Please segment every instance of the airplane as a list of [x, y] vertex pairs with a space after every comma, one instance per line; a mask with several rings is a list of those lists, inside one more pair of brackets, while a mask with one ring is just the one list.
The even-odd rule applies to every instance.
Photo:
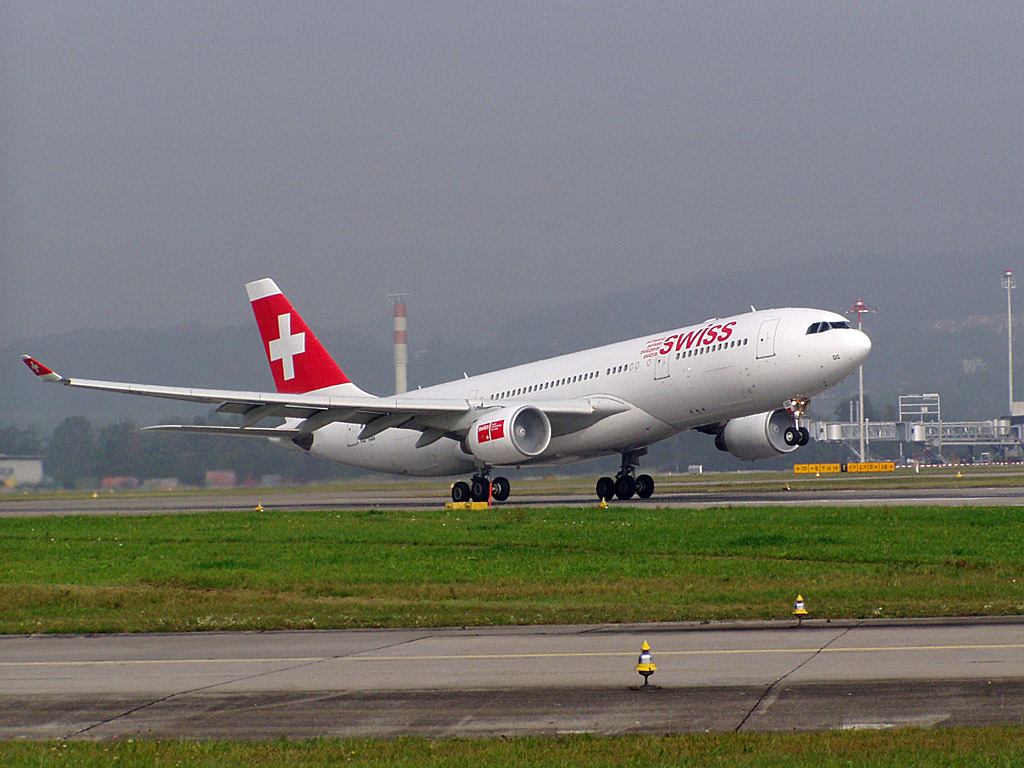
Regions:
[[[452, 476], [472, 473], [469, 481], [456, 481], [450, 490], [453, 502], [507, 500], [511, 482], [503, 475], [491, 475], [498, 468], [569, 463], [619, 453], [622, 463], [615, 477], [600, 477], [595, 488], [600, 500], [650, 498], [655, 490], [651, 475], [635, 473], [649, 446], [690, 429], [713, 435], [717, 448], [749, 461], [790, 453], [809, 441], [808, 430], [799, 424], [812, 398], [843, 380], [862, 364], [871, 350], [870, 338], [837, 313], [807, 307], [758, 310], [693, 325], [456, 380], [389, 397], [377, 397], [362, 390], [347, 377], [271, 278], [245, 284], [277, 392], [239, 391], [146, 385], [63, 377], [26, 354], [21, 357], [40, 379], [73, 387], [218, 405], [217, 412], [241, 415], [238, 426], [157, 425], [145, 429], [262, 437], [350, 466], [399, 475]], [[266, 419], [285, 420], [280, 426], [267, 425]]]

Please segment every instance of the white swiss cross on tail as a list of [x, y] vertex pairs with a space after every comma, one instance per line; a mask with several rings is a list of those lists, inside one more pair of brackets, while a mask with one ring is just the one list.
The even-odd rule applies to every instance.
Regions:
[[277, 389], [280, 393], [297, 394], [322, 391], [332, 387], [332, 392], [351, 394], [360, 392], [343, 373], [274, 282], [268, 278], [247, 283], [246, 287]]
[[283, 367], [283, 379], [288, 380], [295, 379], [294, 356], [305, 352], [305, 332], [300, 332], [295, 334], [291, 334], [291, 314], [283, 313], [277, 317], [279, 335], [277, 339], [270, 341], [268, 347], [270, 362], [281, 360]]

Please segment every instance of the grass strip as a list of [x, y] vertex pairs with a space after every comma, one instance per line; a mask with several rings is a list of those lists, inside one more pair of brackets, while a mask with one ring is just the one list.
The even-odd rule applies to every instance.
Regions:
[[1014, 507], [721, 508], [700, 510], [612, 507], [592, 508], [521, 509], [501, 507], [482, 512], [412, 511], [246, 511], [193, 515], [22, 518], [0, 520], [0, 632], [111, 632], [489, 625], [776, 618], [789, 617], [795, 595], [801, 592], [814, 618], [1024, 614], [1024, 573], [1019, 544], [1024, 538], [1024, 515]]
[[405, 738], [392, 741], [333, 739], [292, 742], [281, 740], [259, 743], [193, 742], [0, 742], [0, 763], [9, 768], [60, 766], [121, 766], [187, 765], [191, 767], [252, 768], [334, 766], [487, 766], [491, 768], [535, 766], [646, 766], [727, 766], [731, 768], [839, 768], [893, 768], [929, 766], [948, 768], [1006, 768], [1020, 765], [1024, 754], [1024, 730], [1006, 728], [950, 729], [784, 734], [703, 734], [697, 735], [593, 737], [582, 735], [551, 738], [520, 738], [500, 740], [433, 740]]

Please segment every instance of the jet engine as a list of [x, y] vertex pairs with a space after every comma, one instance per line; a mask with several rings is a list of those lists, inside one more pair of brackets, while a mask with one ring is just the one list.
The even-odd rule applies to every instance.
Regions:
[[465, 441], [467, 451], [487, 465], [501, 465], [516, 464], [539, 455], [548, 447], [551, 437], [551, 427], [547, 415], [534, 406], [519, 406], [489, 410], [472, 424]]
[[793, 417], [785, 408], [730, 420], [716, 437], [715, 444], [719, 450], [726, 451], [743, 460], [754, 460], [773, 457], [791, 452], [808, 441], [806, 432], [797, 427]]

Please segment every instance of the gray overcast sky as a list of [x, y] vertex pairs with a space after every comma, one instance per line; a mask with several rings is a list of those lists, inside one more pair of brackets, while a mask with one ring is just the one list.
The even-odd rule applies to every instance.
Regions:
[[1024, 12], [1020, 3], [528, 3], [54, 3], [0, 2], [0, 321], [6, 338], [85, 327], [164, 326], [197, 319], [217, 326], [249, 320], [242, 282], [272, 275], [314, 326], [388, 327], [387, 290], [409, 291], [415, 323], [453, 338], [530, 307], [717, 271], [866, 252], [953, 253], [1015, 247], [1021, 243], [1024, 188]]

